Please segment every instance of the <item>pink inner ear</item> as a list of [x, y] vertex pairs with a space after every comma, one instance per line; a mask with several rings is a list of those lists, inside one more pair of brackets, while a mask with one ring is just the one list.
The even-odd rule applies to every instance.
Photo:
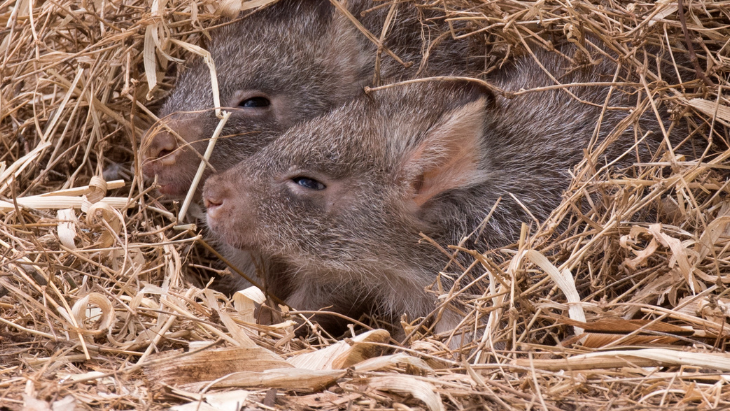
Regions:
[[445, 191], [467, 185], [470, 183], [478, 170], [478, 159], [476, 151], [477, 147], [469, 148], [464, 147], [456, 153], [446, 162], [421, 174], [422, 183], [420, 189], [417, 190], [413, 199], [419, 207], [432, 198]]
[[421, 171], [413, 176], [412, 186], [415, 190], [412, 200], [419, 208], [434, 197], [446, 191], [474, 183], [479, 177], [479, 162], [482, 152], [481, 140], [483, 132], [486, 100], [482, 99], [457, 109], [446, 115], [444, 121], [433, 128], [422, 142], [406, 160], [408, 168]]

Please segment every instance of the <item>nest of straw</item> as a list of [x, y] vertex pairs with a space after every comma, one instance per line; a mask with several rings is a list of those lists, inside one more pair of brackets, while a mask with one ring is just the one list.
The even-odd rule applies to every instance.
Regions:
[[[730, 113], [730, 14], [725, 3], [708, 1], [648, 2], [608, 1], [598, 5], [586, 0], [519, 2], [509, 0], [421, 2], [457, 23], [453, 36], [477, 36], [491, 46], [490, 60], [495, 69], [515, 55], [528, 52], [524, 39], [546, 39], [536, 42], [550, 51], [550, 38], [579, 38], [589, 32], [621, 56], [621, 64], [642, 75], [646, 111], [660, 104], [670, 106], [677, 122], [686, 122], [692, 136], [708, 144], [692, 161], [667, 151], [629, 176], [598, 172], [590, 157], [574, 170], [575, 178], [561, 205], [547, 221], [525, 225], [519, 243], [501, 250], [471, 250], [475, 264], [462, 268], [485, 283], [483, 294], [433, 288], [444, 304], [457, 300], [467, 315], [455, 334], [477, 332], [477, 339], [455, 353], [444, 344], [453, 336], [435, 336], [419, 326], [419, 320], [404, 325], [411, 338], [399, 345], [378, 329], [338, 341], [314, 328], [308, 339], [294, 337], [290, 311], [275, 325], [256, 325], [253, 306], [263, 297], [253, 290], [228, 298], [190, 280], [191, 271], [226, 274], [200, 242], [199, 228], [177, 224], [178, 204], [162, 203], [141, 180], [138, 146], [160, 102], [175, 84], [177, 63], [188, 58], [226, 14], [248, 13], [272, 1], [130, 1], [0, 0], [0, 386], [2, 409], [143, 408], [189, 407], [291, 409], [466, 409], [720, 407], [730, 406], [725, 374], [730, 370], [730, 356], [725, 354], [730, 296], [730, 203], [727, 199]], [[646, 46], [683, 54], [695, 77], [669, 87], [650, 67]]]

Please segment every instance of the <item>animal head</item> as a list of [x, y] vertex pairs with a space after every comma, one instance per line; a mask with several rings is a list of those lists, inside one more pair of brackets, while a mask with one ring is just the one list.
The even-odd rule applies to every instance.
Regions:
[[424, 83], [383, 90], [356, 100], [324, 116], [294, 127], [254, 156], [222, 174], [210, 177], [204, 191], [210, 227], [231, 245], [283, 258], [304, 269], [310, 268], [320, 274], [368, 276], [388, 267], [409, 269], [423, 265], [432, 270], [433, 249], [419, 244], [419, 232], [442, 238], [450, 236], [453, 229], [443, 222], [464, 217], [460, 215], [443, 216], [439, 213], [475, 213], [467, 202], [460, 211], [451, 207], [454, 195], [484, 184], [489, 178], [485, 167], [488, 145], [484, 138], [486, 107], [494, 99], [490, 93], [470, 84]]
[[[209, 50], [215, 62], [221, 105], [232, 113], [222, 133], [210, 162], [208, 173], [225, 170], [259, 149], [292, 125], [326, 112], [361, 93], [365, 76], [363, 72], [372, 53], [366, 53], [363, 48], [371, 47], [352, 24], [327, 1], [288, 1], [282, 1], [247, 18], [233, 22], [213, 31]], [[183, 72], [173, 91], [160, 110], [161, 122], [150, 129], [143, 143], [142, 150], [145, 175], [150, 178], [157, 176], [163, 193], [173, 196], [184, 194], [189, 187], [208, 141], [218, 123], [215, 116], [210, 71], [201, 58], [196, 58]]]

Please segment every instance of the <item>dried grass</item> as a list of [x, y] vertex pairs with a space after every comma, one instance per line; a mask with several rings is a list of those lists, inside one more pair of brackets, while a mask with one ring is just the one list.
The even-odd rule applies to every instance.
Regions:
[[[632, 176], [609, 174], [590, 156], [578, 169], [563, 202], [548, 221], [525, 226], [519, 243], [508, 249], [473, 252], [475, 262], [468, 272], [486, 285], [483, 292], [435, 289], [443, 301], [460, 300], [468, 313], [456, 335], [486, 326], [487, 331], [457, 354], [444, 345], [451, 336], [434, 336], [415, 325], [406, 327], [412, 338], [385, 357], [381, 349], [396, 346], [379, 330], [339, 343], [319, 332], [308, 340], [294, 338], [292, 321], [269, 326], [255, 324], [253, 302], [261, 297], [237, 295], [231, 301], [212, 291], [192, 287], [183, 279], [186, 270], [215, 270], [196, 243], [201, 239], [193, 225], [175, 227], [177, 210], [159, 202], [142, 183], [137, 150], [143, 131], [156, 120], [152, 113], [175, 81], [174, 61], [185, 60], [206, 35], [200, 28], [217, 25], [219, 10], [237, 9], [237, 3], [116, 1], [0, 0], [0, 199], [0, 405], [9, 408], [96, 408], [163, 408], [193, 400], [192, 408], [249, 406], [263, 408], [436, 409], [583, 409], [683, 407], [721, 408], [730, 406], [727, 353], [730, 265], [730, 204], [727, 200], [730, 111], [730, 4], [719, 1], [648, 2], [606, 1], [601, 6], [585, 0], [538, 2], [449, 0], [423, 5], [443, 10], [449, 19], [469, 22], [453, 36], [480, 36], [491, 45], [494, 69], [517, 53], [530, 53], [525, 38], [558, 36], [578, 39], [589, 31], [622, 56], [622, 64], [641, 74], [641, 84], [629, 85], [652, 97], [636, 110], [654, 110], [657, 103], [668, 105], [694, 135], [711, 143], [697, 161], [666, 152], [635, 168]], [[643, 50], [648, 45], [682, 53], [691, 45], [696, 56], [696, 79], [670, 88], [660, 80]], [[214, 358], [239, 372], [224, 377]], [[254, 8], [268, 1], [255, 0], [239, 7]], [[231, 395], [215, 387], [239, 387]], [[124, 187], [99, 180], [126, 180]]]

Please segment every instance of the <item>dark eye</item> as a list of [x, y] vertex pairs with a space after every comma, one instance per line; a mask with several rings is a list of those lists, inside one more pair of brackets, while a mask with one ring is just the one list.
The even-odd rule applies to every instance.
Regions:
[[271, 106], [270, 100], [264, 97], [253, 97], [248, 99], [244, 100], [239, 103], [239, 107], [246, 108], [263, 108]]
[[294, 183], [305, 188], [318, 191], [323, 190], [327, 187], [322, 183], [314, 179], [309, 178], [305, 177], [295, 177], [291, 179]]

